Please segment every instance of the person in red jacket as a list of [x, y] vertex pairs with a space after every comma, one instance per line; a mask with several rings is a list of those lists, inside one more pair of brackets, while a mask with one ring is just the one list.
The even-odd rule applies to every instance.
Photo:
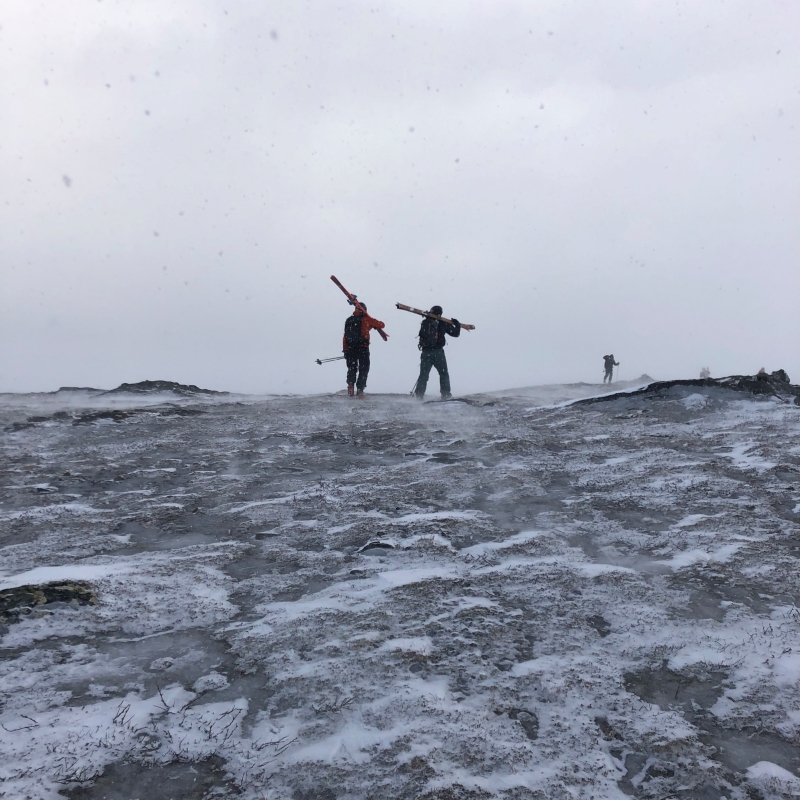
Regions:
[[[370, 366], [370, 354], [369, 350], [370, 330], [375, 329], [379, 330], [384, 328], [385, 324], [381, 321], [377, 320], [362, 312], [361, 308], [356, 307], [352, 315], [345, 321], [343, 341], [343, 350], [347, 366], [347, 381], [348, 395], [363, 398]], [[362, 303], [362, 308], [366, 311], [366, 305]]]

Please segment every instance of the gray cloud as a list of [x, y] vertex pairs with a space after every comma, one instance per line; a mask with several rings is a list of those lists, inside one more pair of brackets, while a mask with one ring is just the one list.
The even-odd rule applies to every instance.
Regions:
[[660, 377], [693, 376], [707, 363], [715, 374], [783, 368], [799, 376], [797, 297], [800, 66], [797, 7], [784, 3], [530, 3], [327, 3], [103, 2], [72, 6], [12, 1], [0, 31], [0, 206], [3, 210], [0, 388], [12, 391], [159, 377], [243, 391], [323, 391], [342, 387], [341, 369], [314, 365], [313, 359], [337, 354], [347, 305], [327, 276], [334, 272], [387, 323], [390, 341], [373, 343], [372, 391], [406, 391], [415, 380], [417, 318], [394, 310], [395, 301], [422, 307], [434, 305], [479, 327], [448, 349], [456, 392], [545, 382], [600, 379], [602, 353], [615, 352], [625, 379], [646, 371]]

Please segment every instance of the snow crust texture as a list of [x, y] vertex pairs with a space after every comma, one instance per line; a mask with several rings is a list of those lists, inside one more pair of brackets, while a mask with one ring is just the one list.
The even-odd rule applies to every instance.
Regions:
[[[680, 386], [657, 397], [623, 396], [589, 405], [538, 406], [531, 390], [422, 405], [405, 397], [183, 398], [180, 404], [115, 400], [116, 419], [95, 396], [84, 408], [77, 399], [1, 398], [2, 479], [0, 501], [0, 798], [243, 798], [256, 800], [481, 799], [697, 798], [745, 800], [800, 797], [800, 610], [797, 606], [800, 541], [800, 407], [779, 400]], [[31, 605], [32, 587], [52, 587]]]

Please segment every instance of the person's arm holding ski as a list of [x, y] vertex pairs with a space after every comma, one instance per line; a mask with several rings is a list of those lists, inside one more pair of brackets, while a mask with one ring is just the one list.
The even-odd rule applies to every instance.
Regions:
[[450, 323], [444, 323], [444, 333], [451, 336], [451, 337], [456, 338], [460, 336], [461, 327], [461, 323], [456, 319], [452, 318]]
[[385, 328], [385, 323], [381, 321], [371, 317], [367, 315], [366, 319], [369, 325], [369, 329], [373, 329], [379, 331], [379, 332]]

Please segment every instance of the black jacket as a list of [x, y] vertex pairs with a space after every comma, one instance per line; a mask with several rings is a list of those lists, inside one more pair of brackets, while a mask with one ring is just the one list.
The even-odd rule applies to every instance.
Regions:
[[607, 355], [603, 357], [604, 359], [604, 365], [606, 370], [609, 371], [615, 366], [619, 366], [619, 362], [615, 361], [613, 356]]
[[422, 321], [419, 334], [419, 348], [422, 350], [442, 349], [446, 344], [445, 334], [455, 337], [459, 337], [461, 328], [460, 323], [452, 324], [439, 320], [428, 317]]

